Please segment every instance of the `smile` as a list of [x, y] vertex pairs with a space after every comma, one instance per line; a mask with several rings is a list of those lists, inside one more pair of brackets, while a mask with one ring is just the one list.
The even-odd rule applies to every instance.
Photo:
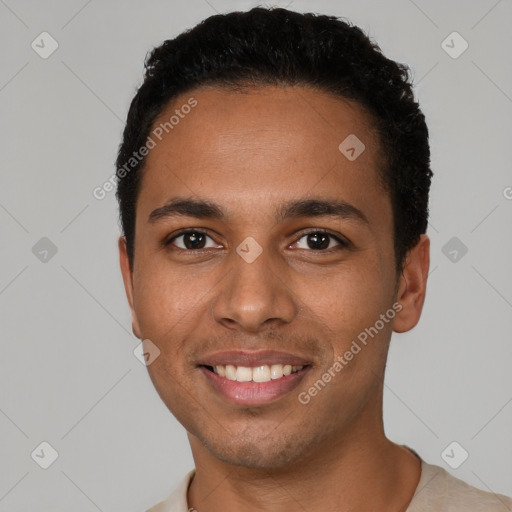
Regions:
[[229, 365], [218, 365], [211, 367], [206, 367], [221, 377], [225, 378], [232, 381], [245, 382], [257, 382], [261, 383], [268, 382], [279, 379], [297, 372], [303, 369], [304, 365], [276, 364], [271, 365], [263, 365], [252, 367]]
[[270, 364], [251, 367], [226, 364], [211, 366], [202, 364], [199, 368], [205, 377], [209, 392], [213, 392], [222, 399], [240, 406], [262, 406], [274, 402], [288, 394], [298, 386], [306, 374], [313, 367], [309, 365]]

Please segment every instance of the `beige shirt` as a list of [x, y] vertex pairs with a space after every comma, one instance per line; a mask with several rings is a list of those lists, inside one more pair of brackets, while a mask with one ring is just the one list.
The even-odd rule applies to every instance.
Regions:
[[[421, 476], [412, 500], [405, 512], [507, 512], [512, 511], [512, 498], [480, 490], [453, 476], [441, 467], [429, 464], [422, 460], [421, 471]], [[170, 496], [147, 511], [148, 512], [193, 512], [194, 509], [189, 509], [187, 502], [187, 491], [195, 470], [191, 470]]]

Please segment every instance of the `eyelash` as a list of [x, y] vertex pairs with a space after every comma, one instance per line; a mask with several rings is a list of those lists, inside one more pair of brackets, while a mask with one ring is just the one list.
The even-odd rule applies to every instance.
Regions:
[[[293, 243], [296, 243], [305, 236], [312, 234], [323, 234], [327, 235], [339, 243], [340, 247], [345, 249], [350, 247], [350, 242], [345, 240], [325, 229], [320, 228], [316, 228], [309, 231], [301, 233], [298, 239]], [[170, 238], [166, 238], [163, 242], [163, 246], [167, 248], [169, 246], [178, 238], [188, 233], [192, 233], [205, 235], [212, 239], [212, 238], [205, 230], [190, 228], [182, 230], [175, 234]], [[202, 249], [183, 249], [179, 247], [175, 247], [174, 250], [191, 253], [206, 250], [210, 248]], [[312, 249], [308, 249], [308, 252], [328, 253], [332, 252], [334, 248], [328, 249], [320, 249], [316, 250]]]

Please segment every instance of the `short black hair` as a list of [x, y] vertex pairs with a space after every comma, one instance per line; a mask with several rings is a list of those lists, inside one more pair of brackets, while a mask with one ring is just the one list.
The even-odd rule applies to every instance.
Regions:
[[[119, 203], [121, 228], [126, 240], [130, 265], [133, 270], [135, 231], [136, 203], [146, 158], [132, 159], [133, 154], [146, 144], [155, 120], [169, 102], [179, 95], [201, 86], [219, 86], [232, 89], [270, 85], [286, 86], [301, 85], [318, 89], [344, 99], [357, 101], [374, 122], [374, 129], [378, 134], [383, 161], [379, 170], [380, 178], [389, 194], [392, 204], [396, 269], [400, 273], [408, 251], [419, 241], [421, 234], [426, 232], [428, 219], [428, 198], [431, 180], [429, 137], [424, 115], [415, 100], [408, 66], [386, 58], [377, 44], [349, 21], [337, 17], [312, 13], [299, 13], [281, 8], [267, 8], [259, 6], [245, 12], [233, 12], [211, 16], [173, 39], [166, 40], [146, 56], [144, 81], [131, 102], [123, 135], [116, 160], [117, 196]], [[127, 169], [128, 160], [134, 165]]]

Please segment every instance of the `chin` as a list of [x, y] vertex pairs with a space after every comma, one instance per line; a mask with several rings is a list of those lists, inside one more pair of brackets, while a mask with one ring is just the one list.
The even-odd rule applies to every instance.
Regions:
[[200, 439], [204, 447], [216, 458], [230, 465], [256, 469], [276, 469], [285, 467], [298, 461], [308, 453], [312, 444], [302, 437], [300, 439], [294, 438], [284, 439], [272, 433], [264, 438], [249, 440], [242, 435], [235, 437], [227, 438], [220, 438], [213, 440]]

